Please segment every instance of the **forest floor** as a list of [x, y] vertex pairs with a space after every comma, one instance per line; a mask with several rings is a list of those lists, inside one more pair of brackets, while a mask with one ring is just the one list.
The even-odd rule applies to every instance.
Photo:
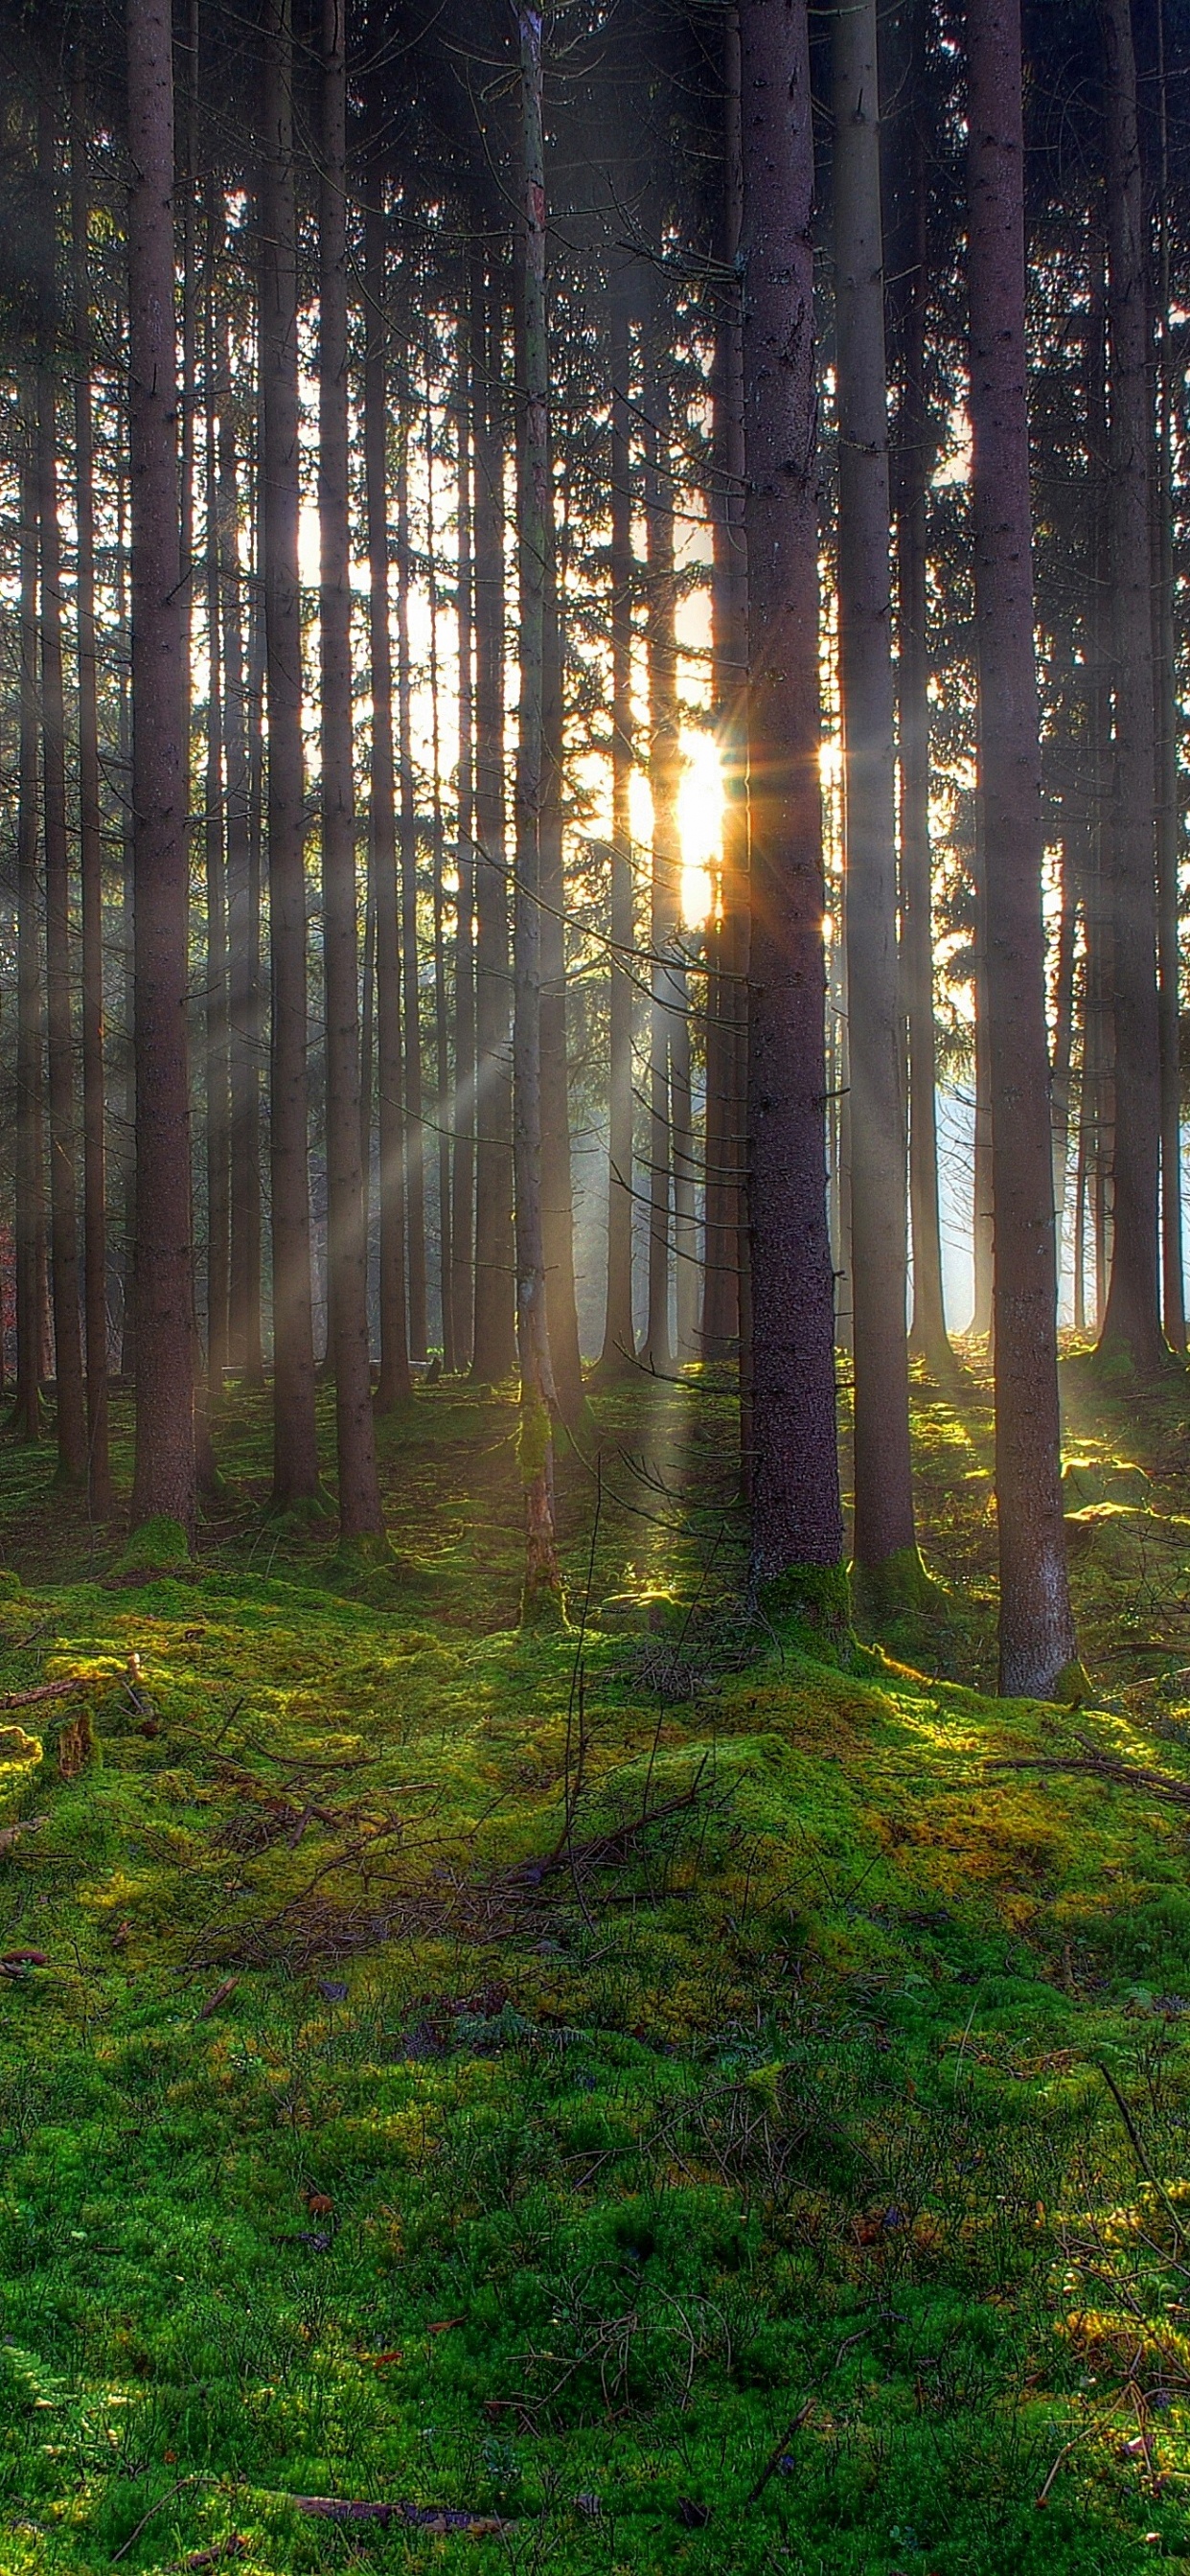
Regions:
[[395, 1563], [353, 1576], [325, 1532], [269, 1524], [265, 1396], [229, 1396], [217, 1436], [226, 1484], [193, 1567], [153, 1577], [52, 1484], [49, 1448], [0, 1455], [0, 2106], [0, 2568], [5, 2576], [238, 2568], [247, 2576], [323, 2570], [795, 2571], [795, 2576], [1102, 2576], [1190, 2552], [1190, 1524], [1190, 1395], [1183, 1381], [1142, 1399], [1065, 1362], [1075, 1589], [1095, 1702], [1079, 1714], [995, 1700], [989, 1389], [914, 1389], [924, 1548], [943, 1590], [928, 1618], [834, 1664], [743, 1614], [731, 1396], [712, 1372], [595, 1396], [586, 1442], [559, 1470], [571, 1626], [557, 1635], [516, 1634], [519, 1508], [513, 1401], [442, 1383], [379, 1431]]

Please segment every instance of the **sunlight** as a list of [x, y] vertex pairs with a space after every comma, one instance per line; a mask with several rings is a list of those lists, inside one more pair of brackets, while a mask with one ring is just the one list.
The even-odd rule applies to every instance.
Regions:
[[678, 797], [678, 817], [682, 854], [681, 908], [684, 925], [694, 928], [706, 923], [713, 904], [714, 876], [720, 858], [723, 803], [723, 789], [718, 747], [709, 732], [684, 727], [681, 742], [685, 765]]

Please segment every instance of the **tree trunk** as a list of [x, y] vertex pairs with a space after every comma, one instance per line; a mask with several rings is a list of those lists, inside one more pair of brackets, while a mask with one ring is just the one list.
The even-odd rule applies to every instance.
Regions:
[[912, 1583], [918, 1571], [910, 1462], [907, 1338], [906, 1142], [901, 1084], [898, 976], [893, 673], [891, 649], [890, 510], [884, 328], [876, 0], [839, 0], [834, 19], [836, 324], [839, 421], [839, 655], [843, 745], [848, 1005], [852, 1110], [852, 1239], [854, 1298], [855, 1562], [879, 1589]]
[[474, 652], [470, 443], [470, 371], [460, 332], [457, 426], [456, 516], [458, 545], [457, 604], [459, 691], [457, 800], [457, 875], [454, 1004], [455, 1029], [454, 1150], [452, 1173], [452, 1288], [455, 1367], [466, 1371], [471, 1359], [474, 1310], [475, 1067], [473, 679]]
[[714, 970], [708, 993], [705, 1281], [701, 1344], [704, 1359], [724, 1359], [739, 1342], [740, 1243], [744, 1210], [740, 1185], [746, 1076], [747, 872], [747, 807], [745, 682], [747, 659], [747, 570], [744, 519], [743, 407], [740, 278], [742, 201], [739, 9], [728, 7], [725, 29], [724, 285], [718, 315], [713, 393], [717, 494], [713, 523], [714, 568], [712, 596], [715, 705], [724, 795], [720, 916], [712, 930]]
[[217, 336], [216, 399], [218, 415], [218, 515], [222, 662], [228, 966], [228, 1038], [231, 1106], [230, 1185], [229, 1364], [250, 1386], [260, 1384], [264, 1372], [260, 1338], [260, 1214], [259, 1169], [260, 1117], [253, 942], [249, 697], [245, 667], [243, 601], [240, 549], [241, 505], [228, 316], [224, 310]]
[[1076, 1644], [1067, 1586], [1060, 1472], [1055, 1255], [1042, 899], [1043, 813], [1034, 640], [1025, 321], [1024, 153], [1019, 0], [971, 0], [969, 125], [970, 381], [975, 572], [995, 1234], [994, 1304], [997, 1510], [1000, 1572], [1000, 1689], [1007, 1694], [1046, 1697], [1069, 1689]]
[[43, 1327], [39, 1250], [43, 1226], [43, 1092], [41, 967], [37, 872], [39, 699], [37, 661], [38, 567], [38, 497], [36, 391], [31, 374], [21, 380], [19, 591], [20, 684], [17, 846], [17, 941], [18, 1019], [15, 1109], [15, 1239], [17, 1358], [12, 1424], [20, 1439], [32, 1442], [40, 1437]]
[[[929, 650], [927, 632], [928, 482], [933, 446], [925, 376], [929, 277], [927, 227], [929, 170], [924, 106], [911, 101], [906, 242], [910, 272], [905, 284], [897, 454], [898, 713], [900, 770], [902, 968], [908, 1037], [910, 1194], [913, 1258], [913, 1316], [909, 1344], [935, 1380], [949, 1382], [957, 1373], [945, 1317], [939, 1196], [930, 824]], [[913, 77], [917, 87], [924, 72], [926, 8], [914, 12]]]
[[612, 824], [610, 908], [609, 1045], [609, 1131], [606, 1301], [599, 1376], [611, 1379], [631, 1371], [635, 1347], [633, 1304], [633, 980], [630, 963], [635, 951], [634, 893], [630, 793], [634, 754], [632, 683], [633, 564], [629, 312], [626, 280], [620, 275], [612, 283], [610, 311], [611, 361], [610, 568]]
[[1165, 1337], [1174, 1350], [1184, 1354], [1187, 1344], [1183, 1240], [1180, 1026], [1181, 1010], [1179, 873], [1181, 841], [1179, 797], [1177, 648], [1175, 622], [1173, 416], [1173, 382], [1167, 97], [1164, 7], [1157, 8], [1160, 165], [1157, 278], [1158, 324], [1158, 436], [1154, 482], [1153, 582], [1155, 684], [1159, 1006], [1160, 1018], [1162, 1308]]
[[1112, 807], [1115, 1065], [1113, 1244], [1110, 1284], [1100, 1343], [1103, 1353], [1123, 1355], [1142, 1374], [1156, 1374], [1168, 1354], [1160, 1319], [1158, 1227], [1161, 1105], [1154, 813], [1155, 758], [1151, 581], [1150, 474], [1152, 415], [1146, 285], [1147, 262], [1130, 0], [1102, 0], [1106, 79], [1106, 203], [1109, 249], [1109, 318], [1111, 385], [1111, 592], [1114, 605], [1115, 756]]
[[540, 882], [541, 814], [544, 777], [544, 690], [545, 590], [553, 503], [549, 474], [545, 284], [545, 208], [542, 114], [542, 17], [533, 0], [519, 0], [519, 23], [524, 194], [521, 223], [524, 421], [519, 443], [520, 707], [516, 811], [517, 875], [514, 922], [514, 1095], [516, 1312], [521, 1391], [520, 1467], [525, 1500], [526, 1557], [521, 1614], [526, 1625], [560, 1606], [561, 1586], [554, 1532], [552, 1415], [555, 1397], [547, 1323], [541, 1163]]
[[131, 483], [133, 793], [134, 819], [137, 1137], [136, 1450], [132, 1510], [134, 1526], [157, 1516], [171, 1519], [193, 1540], [196, 1515], [191, 1248], [191, 1195], [187, 1037], [189, 899], [186, 612], [180, 558], [173, 226], [174, 138], [171, 16], [164, 0], [127, 0], [129, 153], [132, 172], [128, 218]]
[[[57, 428], [54, 363], [58, 321], [56, 286], [50, 267], [41, 316], [42, 345], [38, 375], [38, 444], [43, 810], [46, 924], [46, 1023], [50, 1152], [50, 1243], [55, 1355], [57, 1475], [65, 1485], [83, 1485], [87, 1476], [87, 1435], [80, 1326], [69, 863], [66, 798], [65, 713], [62, 641], [61, 543], [58, 513]], [[56, 241], [55, 143], [52, 92], [44, 92], [39, 107], [39, 176], [41, 201], [49, 244]]]
[[405, 1211], [403, 1165], [402, 1056], [398, 911], [387, 490], [387, 381], [384, 207], [382, 174], [374, 165], [365, 217], [365, 305], [367, 325], [364, 432], [370, 577], [369, 614], [372, 713], [370, 796], [370, 862], [375, 905], [376, 1025], [379, 1099], [380, 1371], [375, 1403], [381, 1415], [412, 1397], [405, 1301]]
[[1061, 1299], [1064, 1226], [1068, 1192], [1070, 1129], [1070, 1103], [1077, 912], [1072, 851], [1073, 832], [1068, 824], [1061, 845], [1060, 903], [1054, 981], [1054, 1033], [1051, 1080], [1051, 1099], [1055, 1257], [1058, 1303]]
[[205, 462], [206, 528], [206, 603], [208, 686], [204, 852], [205, 859], [207, 955], [206, 972], [207, 1371], [210, 1407], [220, 1404], [229, 1361], [230, 1206], [230, 1142], [231, 1122], [227, 990], [227, 916], [224, 832], [222, 663], [220, 621], [220, 542], [214, 390], [215, 380], [214, 247], [218, 215], [213, 188], [208, 195], [210, 261], [204, 330], [207, 403]]
[[273, 1288], [274, 1502], [280, 1509], [311, 1502], [319, 1490], [312, 1325], [307, 1072], [307, 944], [304, 759], [302, 737], [302, 628], [298, 549], [300, 444], [299, 433], [296, 228], [292, 94], [293, 62], [291, 0], [267, 0], [265, 27], [263, 253], [260, 296], [263, 465], [261, 508], [269, 746], [267, 798], [271, 968], [270, 1154]]
[[[987, 902], [985, 886], [985, 836], [981, 819], [977, 831], [975, 903], [976, 941], [974, 984], [975, 1020], [973, 1037], [974, 1067], [973, 1176], [973, 1311], [969, 1331], [978, 1340], [989, 1340], [993, 1330], [994, 1227], [992, 1110], [987, 987]], [[982, 816], [982, 797], [976, 799]]]
[[408, 1329], [411, 1357], [420, 1362], [426, 1361], [428, 1332], [425, 1223], [425, 1137], [417, 905], [417, 818], [411, 742], [411, 677], [408, 609], [410, 542], [409, 529], [407, 423], [400, 420], [397, 474], [398, 659], [397, 671], [400, 786], [401, 931], [404, 1032], [405, 1203], [409, 1288]]
[[[555, 1390], [561, 1417], [573, 1430], [581, 1420], [584, 1398], [576, 1298], [570, 1127], [565, 940], [564, 809], [564, 653], [555, 530], [547, 519], [543, 609], [543, 664], [542, 769], [539, 792], [541, 1145], [542, 1215], [548, 1331]], [[552, 512], [552, 473], [548, 483]]]
[[675, 959], [679, 914], [680, 846], [677, 823], [679, 732], [676, 665], [673, 494], [671, 477], [668, 321], [655, 291], [645, 333], [645, 485], [648, 619], [647, 630], [650, 719], [649, 776], [653, 811], [650, 939], [649, 1166], [648, 1309], [643, 1361], [648, 1368], [666, 1373], [675, 1359], [670, 1313], [670, 1202], [676, 1143], [671, 1103], [671, 1052], [677, 1014], [685, 1009], [685, 976]]
[[324, 0], [322, 26], [322, 162], [319, 217], [319, 420], [321, 793], [328, 1223], [328, 1298], [333, 1334], [340, 1533], [343, 1541], [356, 1543], [383, 1537], [374, 1441], [360, 1151], [358, 945], [352, 721], [346, 182], [346, 0]]
[[429, 677], [431, 716], [432, 879], [436, 1076], [437, 1087], [436, 1122], [439, 1220], [439, 1278], [443, 1368], [452, 1375], [456, 1367], [453, 1324], [451, 1218], [451, 1129], [452, 1117], [444, 933], [444, 839], [442, 805], [434, 457], [434, 419], [432, 358], [428, 338], [425, 353], [426, 407], [426, 517], [429, 590]]
[[510, 1373], [516, 1356], [513, 1285], [511, 1108], [509, 1033], [508, 903], [505, 860], [504, 729], [504, 454], [501, 395], [503, 307], [497, 254], [487, 277], [478, 253], [472, 259], [470, 291], [474, 420], [474, 551], [476, 655], [475, 717], [476, 959], [476, 1271], [472, 1377], [480, 1384], [495, 1384]]
[[753, 1583], [763, 1601], [839, 1621], [846, 1600], [835, 1416], [833, 1282], [826, 1207], [823, 879], [820, 774], [818, 531], [811, 233], [814, 147], [805, 0], [740, 0], [744, 229], [748, 249], [743, 340], [749, 584], [749, 758], [751, 874], [749, 1085], [750, 1500]]
[[86, 82], [80, 58], [73, 84], [71, 148], [71, 217], [75, 390], [75, 509], [77, 529], [77, 671], [79, 718], [79, 799], [84, 1196], [84, 1304], [89, 1508], [94, 1519], [108, 1518], [113, 1507], [109, 1446], [106, 1184], [103, 969], [103, 867], [98, 736], [90, 294], [89, 289]]

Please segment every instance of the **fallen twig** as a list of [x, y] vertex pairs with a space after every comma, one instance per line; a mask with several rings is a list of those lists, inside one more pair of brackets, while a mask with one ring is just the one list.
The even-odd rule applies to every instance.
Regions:
[[1045, 1773], [1099, 1777], [1111, 1783], [1143, 1791], [1161, 1802], [1190, 1807], [1190, 1782], [1145, 1766], [1129, 1764], [1116, 1756], [1087, 1745], [1079, 1755], [1059, 1756], [1037, 1754], [1031, 1755], [990, 1757], [986, 1765], [987, 1770], [1033, 1770]]
[[180, 2479], [151, 2506], [118, 2549], [113, 2554], [110, 2563], [113, 2567], [126, 2555], [149, 2522], [164, 2506], [185, 2489], [203, 2480], [203, 2473], [195, 2472]]
[[423, 2530], [435, 2537], [459, 2534], [473, 2537], [500, 2536], [510, 2527], [499, 2517], [440, 2507], [422, 2507], [408, 2501], [378, 2501], [310, 2496], [290, 2496], [287, 2500], [301, 2513], [343, 2525], [377, 2521], [384, 2529], [395, 2523]]
[[40, 1703], [64, 1699], [88, 1687], [86, 1676], [71, 1679], [49, 1682], [22, 1690], [0, 1694], [0, 1713]]

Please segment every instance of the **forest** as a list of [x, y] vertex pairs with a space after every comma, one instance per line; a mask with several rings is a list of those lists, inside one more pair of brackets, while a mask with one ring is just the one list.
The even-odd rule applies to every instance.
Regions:
[[1190, 0], [38, 0], [0, 0], [0, 2576], [504, 2569], [526, 2576], [1116, 2576], [1190, 2553], [1190, 1373], [1186, 1233], [1190, 1016]]

